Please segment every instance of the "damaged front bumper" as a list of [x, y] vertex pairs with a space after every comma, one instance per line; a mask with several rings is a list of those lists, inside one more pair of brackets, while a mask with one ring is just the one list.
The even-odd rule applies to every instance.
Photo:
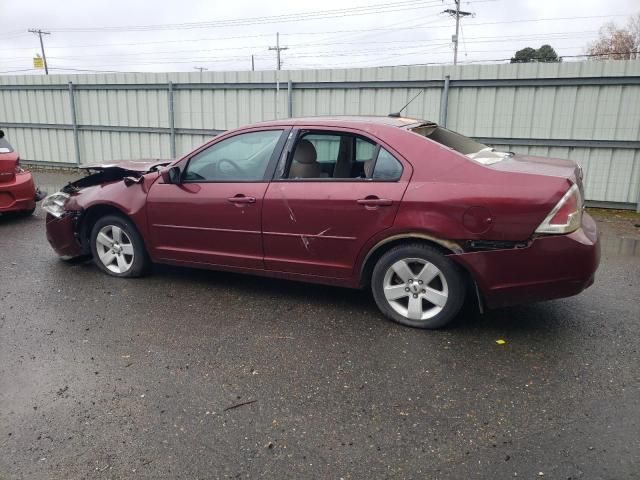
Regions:
[[528, 303], [572, 296], [581, 292], [592, 284], [600, 261], [600, 247], [596, 223], [586, 212], [582, 218], [582, 224], [579, 229], [569, 234], [540, 236], [535, 238], [524, 248], [506, 249], [455, 254], [448, 257], [464, 267], [476, 281], [487, 307], [494, 308]]
[[80, 219], [79, 212], [68, 212], [59, 218], [47, 213], [46, 222], [46, 237], [49, 243], [56, 253], [64, 259], [69, 259], [81, 256], [86, 254], [78, 233], [78, 223]]

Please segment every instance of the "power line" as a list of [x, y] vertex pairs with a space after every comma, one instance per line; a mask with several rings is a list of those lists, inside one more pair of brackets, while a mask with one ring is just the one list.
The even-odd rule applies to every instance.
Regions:
[[[133, 46], [178, 43], [231, 40], [250, 38], [271, 37], [272, 33], [236, 36], [170, 40], [165, 40], [149, 42], [113, 43], [85, 44], [72, 44], [67, 46], [49, 45], [48, 49], [92, 48], [101, 47]], [[545, 18], [537, 19], [522, 19], [492, 22], [466, 23], [467, 27], [519, 23], [551, 21], [567, 21], [588, 19], [605, 18], [628, 16], [628, 14], [611, 14], [606, 15], [571, 17]], [[282, 35], [301, 36], [325, 35], [341, 33], [368, 33], [380, 31], [402, 31], [420, 29], [426, 29], [425, 24], [409, 27], [387, 28], [354, 29], [314, 32], [289, 32], [282, 33]], [[15, 50], [31, 50], [33, 47], [13, 47], [9, 48], [1, 48], [0, 51]], [[442, 26], [430, 26], [429, 29], [435, 29], [450, 28], [447, 24]]]
[[[72, 27], [51, 29], [55, 32], [101, 32], [108, 31], [112, 32], [133, 31], [168, 30], [176, 30], [220, 27], [243, 26], [260, 24], [279, 23], [298, 21], [322, 19], [339, 17], [365, 15], [424, 8], [425, 4], [424, 0], [403, 0], [396, 2], [338, 9], [307, 12], [269, 16], [242, 18], [205, 22], [193, 22], [170, 24], [155, 24], [124, 26], [87, 27]], [[425, 3], [435, 6], [440, 0], [429, 0]], [[476, 2], [491, 1], [496, 0], [475, 0]]]
[[31, 68], [27, 69], [21, 69], [4, 71], [0, 71], [0, 74], [15, 73], [24, 72], [35, 71], [35, 69]]
[[[570, 39], [582, 37], [589, 37], [599, 31], [595, 30], [587, 31], [550, 32], [545, 34], [525, 35], [468, 37], [462, 34], [461, 28], [461, 39], [478, 43], [503, 43], [507, 41], [527, 41], [544, 40], [548, 41]], [[237, 51], [250, 50], [258, 48], [264, 48], [264, 45], [250, 45], [239, 47], [225, 47], [190, 50], [170, 50], [146, 52], [146, 51], [127, 53], [113, 53], [54, 56], [48, 58], [59, 60], [80, 59], [102, 57], [122, 57], [152, 56], [166, 54], [200, 53], [214, 51]], [[429, 45], [434, 43], [449, 40], [445, 36], [427, 39], [413, 39], [409, 42], [405, 40], [367, 41], [362, 43], [348, 42], [298, 43], [289, 44], [289, 48], [294, 47], [301, 50], [322, 46], [335, 46], [368, 47], [375, 45], [387, 45], [406, 44], [409, 49], [413, 45]], [[18, 57], [3, 57], [0, 61], [24, 60], [24, 56]], [[323, 49], [315, 52], [322, 53]]]

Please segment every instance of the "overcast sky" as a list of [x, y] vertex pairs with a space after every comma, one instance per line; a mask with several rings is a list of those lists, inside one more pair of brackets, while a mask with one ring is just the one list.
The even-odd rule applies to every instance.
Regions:
[[[364, 67], [369, 66], [452, 62], [451, 36], [456, 22], [442, 10], [454, 7], [454, 0], [371, 0], [309, 2], [285, 0], [256, 1], [168, 0], [143, 1], [133, 0], [0, 0], [0, 73], [44, 73], [32, 71], [32, 57], [39, 52], [38, 38], [26, 29], [39, 28], [52, 32], [44, 40], [51, 73], [71, 73], [75, 70], [118, 71], [194, 71], [194, 66], [212, 70], [250, 70], [253, 53], [256, 70], [275, 69], [277, 55], [267, 47], [275, 46], [276, 32], [280, 31], [280, 45], [289, 49], [282, 51], [283, 69]], [[469, 0], [462, 3], [461, 9], [475, 14], [463, 19], [459, 62], [479, 62], [509, 58], [516, 50], [529, 46], [536, 48], [545, 43], [551, 44], [562, 57], [584, 53], [585, 45], [597, 37], [597, 30], [604, 23], [611, 20], [623, 25], [629, 15], [640, 12], [640, 0]]]

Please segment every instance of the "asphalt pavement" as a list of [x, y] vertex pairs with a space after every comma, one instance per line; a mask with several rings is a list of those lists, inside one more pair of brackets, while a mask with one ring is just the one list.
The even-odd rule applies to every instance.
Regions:
[[[370, 293], [210, 271], [158, 267], [145, 279], [122, 280], [104, 275], [90, 262], [68, 264], [59, 260], [45, 241], [43, 212], [27, 218], [0, 217], [0, 479], [197, 479], [222, 478], [417, 479], [637, 479], [640, 471], [640, 228], [623, 234], [603, 223], [603, 257], [595, 284], [577, 297], [477, 314], [470, 311], [454, 327], [439, 331], [415, 330], [388, 322], [376, 309]], [[38, 182], [54, 187], [63, 183], [65, 176], [37, 173]]]

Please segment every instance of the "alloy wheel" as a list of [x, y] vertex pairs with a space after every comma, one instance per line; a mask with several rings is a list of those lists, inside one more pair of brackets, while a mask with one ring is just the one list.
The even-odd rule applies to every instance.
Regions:
[[96, 249], [100, 262], [109, 270], [117, 274], [121, 274], [125, 273], [132, 267], [134, 260], [134, 248], [130, 237], [122, 228], [115, 225], [106, 225], [100, 229], [96, 237]]
[[390, 307], [396, 312], [406, 318], [419, 321], [429, 319], [441, 312], [448, 300], [449, 292], [447, 281], [441, 270], [432, 263], [420, 258], [408, 258], [397, 261], [390, 266], [386, 272], [383, 281], [383, 293]]

